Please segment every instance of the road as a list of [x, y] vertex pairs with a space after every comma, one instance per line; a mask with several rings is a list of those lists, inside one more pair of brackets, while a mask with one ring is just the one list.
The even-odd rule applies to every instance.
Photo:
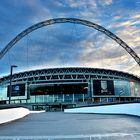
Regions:
[[35, 140], [33, 139], [42, 140], [53, 140], [57, 139], [62, 140], [69, 139], [80, 140], [84, 139], [85, 140], [118, 140], [139, 140], [140, 138], [140, 117], [124, 115], [110, 115], [88, 114], [66, 114], [62, 112], [45, 112], [43, 113], [33, 113], [27, 116], [22, 119], [12, 122], [6, 124], [0, 125], [0, 139], [3, 140], [13, 140], [11, 139], [18, 140]]

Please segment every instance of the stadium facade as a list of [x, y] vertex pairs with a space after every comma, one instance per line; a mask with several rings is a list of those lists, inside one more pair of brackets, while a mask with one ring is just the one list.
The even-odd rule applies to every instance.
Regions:
[[[12, 84], [11, 103], [14, 104], [24, 103], [25, 104], [45, 104], [50, 103], [54, 104], [61, 103], [65, 103], [69, 104], [76, 103], [74, 104], [83, 103], [102, 103], [107, 102], [130, 101], [140, 101], [140, 78], [134, 75], [119, 71], [113, 70], [102, 69], [94, 68], [78, 68], [71, 67], [73, 68], [59, 68], [45, 69], [29, 71], [14, 74], [12, 77]], [[9, 75], [4, 77], [0, 78], [0, 104], [8, 104], [9, 96]]]

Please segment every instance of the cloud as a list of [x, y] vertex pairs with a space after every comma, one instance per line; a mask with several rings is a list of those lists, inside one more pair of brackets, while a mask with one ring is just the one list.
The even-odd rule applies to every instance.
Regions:
[[124, 17], [119, 16], [115, 16], [111, 21], [109, 25], [107, 26], [109, 30], [110, 29], [116, 29], [131, 28], [136, 28], [139, 32], [139, 28], [137, 27], [140, 23], [140, 19], [135, 19], [134, 17], [130, 19], [130, 18], [126, 20], [121, 21], [121, 19]]
[[99, 3], [102, 5], [107, 6], [105, 5], [110, 5], [114, 2], [111, 0], [99, 0]]
[[113, 21], [117, 21], [121, 19], [121, 18], [122, 17], [117, 15], [113, 17], [112, 20]]
[[110, 5], [113, 3], [112, 0], [82, 0], [79, 2], [80, 1], [71, 0], [67, 0], [68, 5], [73, 8], [83, 8], [96, 9], [98, 6], [98, 4], [101, 5], [105, 6]]
[[[140, 50], [140, 29], [138, 29], [134, 27], [126, 27], [122, 29], [117, 31], [118, 36], [124, 40], [128, 45], [134, 49], [137, 48], [138, 50], [138, 46]], [[137, 52], [138, 54], [140, 53], [138, 52]]]
[[83, 0], [79, 2], [80, 1], [71, 0], [67, 0], [67, 4], [71, 7], [76, 8], [87, 8], [92, 7], [96, 8], [97, 4], [96, 6], [96, 0]]
[[126, 27], [133, 26], [139, 24], [140, 24], [140, 20], [139, 19], [137, 20], [131, 20], [125, 21], [118, 23], [117, 22], [117, 27]]
[[[115, 30], [115, 34], [119, 37], [131, 47], [138, 55], [140, 58], [140, 33], [139, 22], [140, 24], [139, 16], [140, 16], [139, 12], [130, 12], [128, 17], [127, 18], [122, 14], [121, 16], [117, 16], [116, 18], [116, 16], [110, 21], [112, 21], [111, 23], [108, 27], [108, 29], [113, 30]], [[136, 68], [137, 70], [133, 70], [133, 72], [135, 71], [135, 74], [139, 74], [138, 69]], [[128, 69], [126, 68], [125, 68], [127, 72], [130, 69], [129, 66], [131, 64], [127, 65]], [[133, 62], [135, 63], [131, 65], [133, 65], [137, 63]], [[129, 57], [128, 60], [130, 59]], [[133, 67], [134, 69], [134, 66]]]
[[[96, 38], [94, 34], [94, 38], [93, 40], [89, 40], [87, 39], [88, 37], [80, 42], [80, 45], [82, 49], [82, 53], [81, 54], [78, 58], [79, 63], [83, 63], [85, 66], [94, 67], [104, 68], [120, 70], [131, 73], [139, 74], [139, 73], [138, 69], [132, 71], [132, 69], [138, 65], [130, 55], [120, 46], [115, 42], [110, 39], [105, 37], [106, 36], [99, 37], [99, 34], [97, 38]], [[99, 44], [97, 43], [98, 41], [99, 43]], [[91, 36], [93, 35], [88, 35]]]
[[138, 19], [139, 21], [140, 17], [140, 12], [135, 12], [137, 13], [132, 13], [134, 14], [130, 15], [130, 19]]

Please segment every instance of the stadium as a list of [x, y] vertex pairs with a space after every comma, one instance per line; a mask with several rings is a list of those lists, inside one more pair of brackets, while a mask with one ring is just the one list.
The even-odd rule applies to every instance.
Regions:
[[[45, 107], [58, 108], [66, 108], [72, 106], [85, 105], [103, 103], [125, 102], [140, 101], [140, 78], [132, 74], [115, 70], [107, 69], [96, 68], [78, 67], [66, 67], [62, 68], [50, 68], [37, 70], [33, 70], [16, 73], [12, 75], [5, 76], [0, 78], [0, 104], [9, 104], [7, 103], [16, 104], [20, 104], [29, 105], [32, 109], [36, 109], [36, 107], [47, 108]], [[108, 30], [101, 26], [96, 24], [89, 21], [79, 19], [69, 18], [60, 18], [54, 19], [44, 21], [31, 26], [19, 34], [12, 40], [6, 45], [6, 47], [1, 50], [0, 55], [0, 59], [21, 39], [28, 34], [33, 31], [39, 28], [53, 24], [58, 23], [63, 23], [68, 22], [76, 24], [80, 24], [91, 27], [103, 33], [109, 37], [114, 40], [130, 54], [135, 61], [140, 65], [140, 59], [137, 55], [127, 44], [114, 34]]]
[[[13, 75], [11, 98], [11, 103], [16, 104], [38, 104], [36, 105], [49, 104], [56, 105], [59, 103], [64, 103], [64, 105], [78, 104], [101, 103], [119, 102], [130, 101], [136, 101], [140, 100], [140, 79], [134, 75], [118, 71], [112, 70], [92, 68], [76, 68], [60, 68], [46, 69], [30, 71], [19, 73]], [[2, 93], [1, 99], [1, 103], [8, 104], [9, 96], [9, 75], [0, 79], [0, 90]]]

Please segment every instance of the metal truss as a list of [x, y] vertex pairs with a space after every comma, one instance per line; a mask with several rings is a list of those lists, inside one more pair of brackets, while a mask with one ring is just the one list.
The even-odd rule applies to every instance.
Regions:
[[0, 59], [2, 59], [2, 58], [16, 43], [25, 36], [32, 32], [33, 31], [38, 29], [39, 28], [50, 25], [58, 23], [68, 23], [66, 22], [70, 23], [81, 24], [95, 29], [105, 34], [109, 37], [115, 41], [127, 51], [134, 59], [138, 64], [139, 66], [140, 64], [140, 60], [139, 56], [135, 53], [133, 49], [132, 49], [122, 40], [117, 36], [110, 31], [99, 25], [89, 21], [80, 19], [72, 18], [57, 18], [55, 19], [51, 19], [40, 22], [31, 26], [20, 33], [7, 44], [0, 52]]
[[[50, 83], [67, 82], [87, 82], [92, 79], [99, 80], [119, 80], [136, 81], [140, 81], [140, 79], [137, 77], [133, 75], [126, 73], [118, 71], [112, 70], [103, 69], [93, 68], [55, 68], [51, 69], [44, 69], [40, 70], [28, 71], [20, 73], [14, 74], [13, 77], [12, 81], [17, 84], [21, 82], [22, 83], [27, 83], [31, 84], [40, 83]], [[9, 76], [8, 76], [0, 79], [0, 85], [8, 85], [9, 83]]]

